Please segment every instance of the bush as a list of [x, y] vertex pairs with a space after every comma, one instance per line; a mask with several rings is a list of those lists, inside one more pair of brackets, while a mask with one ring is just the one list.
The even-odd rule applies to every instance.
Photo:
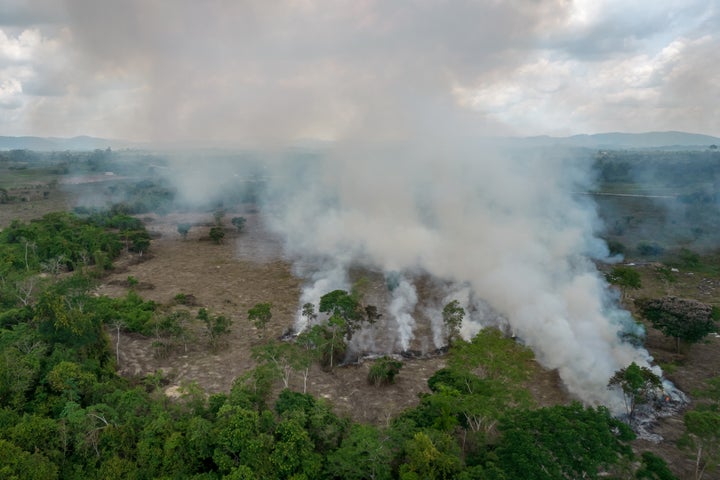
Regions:
[[375, 361], [375, 362], [371, 367], [368, 376], [368, 381], [369, 383], [377, 386], [387, 384], [393, 384], [395, 376], [397, 375], [402, 367], [402, 362], [401, 362], [390, 357], [385, 356]]
[[210, 229], [209, 235], [212, 240], [217, 244], [223, 243], [222, 242], [225, 235], [224, 229], [221, 227], [215, 226]]

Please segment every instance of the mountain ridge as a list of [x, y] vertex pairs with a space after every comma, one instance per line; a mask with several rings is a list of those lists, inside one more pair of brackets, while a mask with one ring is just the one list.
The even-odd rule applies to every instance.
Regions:
[[[625, 149], [668, 148], [693, 147], [694, 148], [716, 146], [720, 145], [720, 137], [710, 135], [678, 131], [653, 131], [640, 133], [610, 132], [591, 134], [579, 134], [563, 137], [543, 135], [536, 136], [494, 137], [484, 137], [494, 142], [507, 143], [529, 147], [567, 147], [580, 148]], [[82, 135], [73, 137], [8, 136], [0, 136], [0, 150], [77, 151], [113, 148], [152, 148], [149, 143], [137, 142], [115, 139], [107, 139]], [[208, 143], [208, 147], [212, 148], [213, 143]]]

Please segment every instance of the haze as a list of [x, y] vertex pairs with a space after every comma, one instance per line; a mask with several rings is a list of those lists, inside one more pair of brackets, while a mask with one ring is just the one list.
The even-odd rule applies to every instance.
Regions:
[[84, 135], [158, 142], [197, 141], [241, 145], [348, 139], [396, 140], [444, 130], [471, 135], [562, 135], [616, 131], [632, 132], [674, 130], [720, 135], [720, 82], [718, 1], [699, 0], [655, 2], [587, 1], [332, 1], [295, 0], [263, 1], [101, 1], [1, 0], [0, 5], [0, 135], [72, 136]]

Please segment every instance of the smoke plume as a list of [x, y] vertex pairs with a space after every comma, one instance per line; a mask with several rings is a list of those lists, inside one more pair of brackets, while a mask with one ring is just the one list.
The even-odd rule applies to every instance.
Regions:
[[[533, 350], [543, 366], [558, 370], [570, 393], [591, 404], [618, 405], [616, 395], [605, 387], [614, 371], [634, 361], [646, 366], [650, 360], [647, 352], [620, 341], [619, 333], [634, 327], [630, 315], [617, 307], [592, 260], [607, 258], [606, 245], [594, 235], [601, 228], [592, 202], [571, 192], [586, 191], [593, 179], [584, 160], [527, 152], [498, 151], [451, 136], [433, 137], [430, 132], [405, 143], [363, 145], [357, 142], [333, 145], [302, 177], [280, 180], [284, 196], [268, 200], [275, 208], [268, 224], [283, 237], [292, 258], [336, 258], [334, 266], [315, 273], [300, 301], [315, 299], [333, 288], [347, 287], [347, 276], [337, 273], [351, 265], [383, 272], [420, 272], [447, 284], [438, 304], [427, 308], [435, 346], [443, 341], [438, 317], [443, 302], [456, 297], [468, 312], [461, 331], [468, 337], [484, 325], [502, 325]], [[391, 289], [387, 314], [396, 321], [398, 348], [406, 350], [413, 340], [414, 313], [418, 298], [411, 274], [403, 274]]]

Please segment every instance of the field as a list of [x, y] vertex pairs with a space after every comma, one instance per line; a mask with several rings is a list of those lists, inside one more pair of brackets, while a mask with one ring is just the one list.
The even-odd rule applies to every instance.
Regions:
[[[201, 306], [233, 320], [231, 331], [217, 352], [210, 352], [198, 328], [195, 339], [185, 347], [165, 355], [157, 355], [152, 338], [134, 334], [109, 332], [112, 343], [119, 351], [119, 373], [136, 379], [162, 371], [168, 396], [177, 395], [182, 387], [194, 382], [210, 393], [228, 391], [235, 379], [249, 371], [255, 365], [250, 350], [270, 338], [278, 338], [291, 328], [297, 315], [298, 301], [303, 280], [293, 273], [291, 260], [285, 257], [279, 240], [264, 228], [260, 215], [251, 204], [225, 205], [224, 227], [226, 235], [221, 245], [210, 241], [209, 230], [213, 220], [211, 211], [193, 211], [139, 214], [153, 238], [149, 254], [125, 253], [97, 288], [97, 294], [121, 297], [132, 287], [144, 298], [172, 307], [178, 294], [192, 295], [195, 301], [187, 307], [195, 314]], [[446, 364], [442, 355], [430, 355], [424, 358], [407, 358], [395, 384], [379, 388], [367, 383], [368, 362], [361, 361], [327, 372], [314, 365], [307, 384], [307, 392], [329, 400], [337, 412], [359, 421], [385, 426], [394, 415], [417, 403], [419, 393], [428, 392], [427, 379]], [[674, 342], [648, 327], [647, 348], [672, 382], [688, 394], [701, 387], [706, 379], [720, 376], [720, 338], [713, 336], [677, 355], [674, 350]], [[89, 179], [64, 185], [43, 183], [54, 180], [44, 173], [36, 178], [23, 177], [22, 191], [46, 192], [0, 206], [0, 229], [15, 219], [30, 220], [52, 211], [71, 208], [79, 198], [99, 197], [116, 179]], [[629, 292], [625, 305], [632, 310], [634, 298], [676, 295], [720, 306], [720, 277], [715, 272], [716, 258], [703, 256], [702, 266], [694, 269], [679, 268], [672, 283], [658, 273], [658, 262], [641, 259], [635, 267], [641, 274], [643, 287]], [[637, 239], [649, 236], [668, 220], [655, 204], [635, 198], [612, 197], [599, 205], [626, 226], [616, 237]], [[661, 454], [681, 478], [689, 478], [694, 463], [674, 445], [684, 429], [681, 415], [660, 419], [654, 431], [664, 437], [660, 444], [637, 439], [637, 448]], [[571, 400], [555, 372], [536, 367], [527, 387], [540, 405], [566, 404]], [[264, 332], [255, 329], [247, 319], [247, 310], [259, 302], [272, 302], [272, 319]], [[229, 219], [241, 215], [248, 219], [243, 232], [236, 232]], [[410, 349], [428, 351], [426, 339], [419, 334]], [[193, 225], [186, 239], [182, 238], [176, 228], [181, 222]], [[294, 375], [289, 382], [294, 389], [303, 391], [302, 377]], [[381, 321], [370, 334], [382, 336], [384, 327]], [[419, 332], [429, 330], [418, 313]]]

